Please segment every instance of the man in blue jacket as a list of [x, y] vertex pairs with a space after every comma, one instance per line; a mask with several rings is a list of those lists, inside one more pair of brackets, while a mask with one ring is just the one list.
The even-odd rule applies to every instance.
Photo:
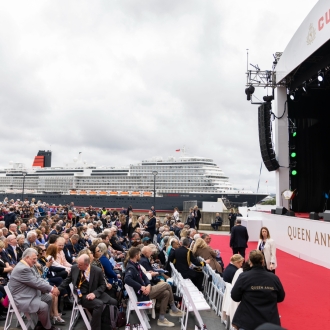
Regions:
[[141, 252], [139, 248], [133, 247], [128, 251], [129, 259], [126, 264], [125, 275], [125, 283], [133, 288], [136, 294], [139, 301], [147, 301], [153, 299], [157, 299], [160, 304], [160, 309], [159, 318], [157, 322], [157, 326], [173, 327], [176, 325], [172, 322], [168, 321], [165, 317], [166, 309], [169, 303], [171, 308], [169, 314], [171, 316], [182, 317], [183, 314], [175, 305], [171, 286], [167, 283], [163, 282], [153, 286], [151, 286], [150, 282], [147, 277], [143, 272], [139, 263], [141, 256]]

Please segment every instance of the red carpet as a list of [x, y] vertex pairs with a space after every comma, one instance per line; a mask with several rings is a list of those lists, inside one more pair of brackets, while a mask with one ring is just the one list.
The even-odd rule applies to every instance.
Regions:
[[[325, 329], [330, 329], [330, 270], [299, 259], [277, 249], [277, 255], [278, 267], [276, 270], [276, 274], [280, 279], [283, 285], [286, 295], [285, 301], [279, 304], [279, 310], [282, 326], [290, 330]], [[229, 263], [232, 251], [229, 247], [229, 236], [217, 235], [211, 235], [212, 238], [211, 245], [214, 249], [220, 249], [225, 266]], [[250, 242], [246, 254], [248, 257], [248, 252], [257, 247], [257, 242]], [[328, 258], [328, 256], [323, 257]]]

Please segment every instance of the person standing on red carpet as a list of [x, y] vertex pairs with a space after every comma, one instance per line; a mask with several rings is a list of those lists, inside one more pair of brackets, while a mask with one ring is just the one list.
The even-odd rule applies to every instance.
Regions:
[[260, 238], [258, 242], [257, 249], [263, 253], [265, 260], [265, 268], [269, 271], [275, 273], [275, 270], [277, 266], [276, 254], [276, 250], [275, 243], [273, 239], [271, 239], [269, 231], [267, 227], [262, 227], [260, 231]]
[[241, 225], [241, 221], [242, 220], [238, 219], [236, 221], [236, 225], [232, 228], [231, 232], [230, 245], [233, 251], [233, 254], [237, 254], [239, 253], [245, 260], [245, 251], [248, 246], [247, 244], [249, 237], [246, 227]]
[[253, 330], [257, 327], [267, 322], [280, 325], [280, 320], [277, 305], [278, 302], [282, 302], [285, 297], [285, 292], [281, 282], [275, 274], [266, 271], [264, 267], [264, 257], [261, 251], [257, 250], [252, 250], [249, 255], [249, 262], [251, 266], [251, 270], [240, 274], [231, 292], [231, 298], [235, 301], [240, 303], [233, 318], [232, 324], [238, 329]]

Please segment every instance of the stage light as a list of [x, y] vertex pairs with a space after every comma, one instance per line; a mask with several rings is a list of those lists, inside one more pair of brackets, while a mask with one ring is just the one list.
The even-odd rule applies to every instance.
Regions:
[[323, 82], [324, 78], [324, 73], [321, 71], [318, 72], [318, 77], [317, 78], [319, 82]]
[[297, 152], [293, 152], [289, 155], [293, 158], [295, 158], [297, 154], [295, 153]]
[[291, 173], [292, 176], [296, 176], [297, 175], [297, 171], [296, 170], [292, 170]]
[[248, 101], [251, 100], [251, 96], [254, 92], [255, 91], [255, 87], [251, 85], [249, 87], [245, 89], [245, 92], [247, 96], [247, 99]]
[[309, 88], [307, 86], [306, 80], [304, 83], [303, 81], [302, 89], [302, 93], [304, 96], [309, 94]]
[[297, 132], [293, 132], [292, 135], [292, 137], [296, 137], [297, 136]]
[[273, 99], [274, 101], [274, 99], [273, 95], [271, 95], [267, 96], [269, 95], [265, 96], [264, 95], [263, 100], [266, 102], [271, 102]]
[[295, 98], [295, 92], [291, 92], [289, 95], [289, 97], [293, 102]]

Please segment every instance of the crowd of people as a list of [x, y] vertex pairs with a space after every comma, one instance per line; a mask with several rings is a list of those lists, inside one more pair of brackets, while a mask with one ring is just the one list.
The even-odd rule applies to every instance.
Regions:
[[[82, 306], [90, 310], [93, 315], [91, 323], [92, 329], [101, 329], [101, 316], [104, 304], [115, 305], [123, 309], [127, 306], [127, 294], [124, 287], [125, 283], [133, 288], [139, 301], [156, 299], [156, 309], [159, 309], [158, 326], [173, 327], [174, 323], [165, 317], [167, 312], [172, 317], [183, 317], [179, 307], [182, 299], [173, 294], [170, 262], [174, 265], [184, 278], [190, 278], [199, 290], [203, 291], [203, 276], [202, 267], [206, 264], [231, 283], [236, 271], [243, 265], [244, 257], [235, 253], [230, 264], [225, 270], [219, 251], [210, 247], [211, 237], [207, 234], [199, 234], [198, 230], [201, 213], [197, 206], [191, 209], [186, 221], [181, 221], [179, 212], [177, 208], [162, 221], [157, 217], [155, 210], [152, 206], [147, 214], [136, 215], [131, 206], [118, 211], [105, 208], [78, 208], [72, 203], [62, 206], [57, 206], [34, 200], [5, 200], [1, 203], [0, 224], [0, 301], [0, 320], [5, 320], [7, 299], [4, 286], [8, 285], [18, 308], [21, 312], [38, 313], [39, 321], [35, 330], [58, 329], [55, 325], [65, 325], [62, 315], [73, 306], [72, 293], [69, 285], [72, 284]], [[267, 269], [273, 272], [276, 267], [271, 255], [274, 245], [267, 231], [263, 230], [258, 246], [262, 257], [266, 259]], [[233, 292], [233, 299], [245, 300], [241, 289]], [[249, 258], [253, 268], [260, 260]], [[236, 282], [241, 285], [240, 278]]]

